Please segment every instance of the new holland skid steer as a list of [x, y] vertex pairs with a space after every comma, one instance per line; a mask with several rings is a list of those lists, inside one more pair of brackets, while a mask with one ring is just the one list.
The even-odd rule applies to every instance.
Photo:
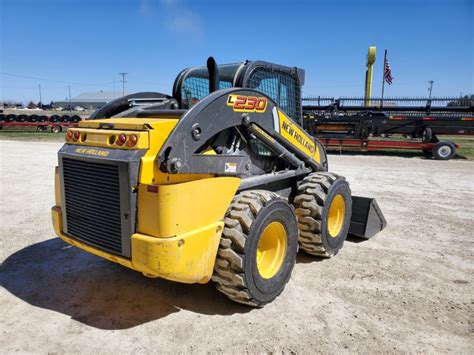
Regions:
[[302, 129], [301, 87], [304, 83], [304, 70], [258, 61], [218, 66], [210, 57], [206, 67], [189, 68], [181, 72], [176, 79], [172, 96], [155, 93], [141, 93], [127, 96], [111, 102], [74, 128], [67, 131], [65, 144], [58, 153], [59, 163], [56, 169], [56, 205], [51, 209], [55, 232], [66, 242], [96, 255], [138, 271], [149, 277], [159, 277], [185, 283], [206, 283], [213, 279], [219, 290], [234, 301], [254, 306], [262, 306], [274, 300], [283, 290], [293, 269], [298, 249], [320, 257], [330, 257], [338, 254], [348, 233], [367, 239], [385, 227], [384, 218], [374, 199], [352, 196], [348, 183], [342, 176], [330, 172], [324, 147]]

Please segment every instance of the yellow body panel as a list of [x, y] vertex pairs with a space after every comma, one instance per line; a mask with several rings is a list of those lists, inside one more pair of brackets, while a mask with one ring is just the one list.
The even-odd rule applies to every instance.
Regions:
[[312, 137], [310, 136], [304, 131], [282, 112], [283, 111], [278, 110], [278, 114], [280, 129], [280, 133], [282, 137], [293, 145], [305, 154], [310, 157], [318, 163], [321, 163], [319, 148], [315, 143]]
[[131, 236], [132, 250], [132, 258], [128, 259], [111, 254], [70, 238], [63, 233], [61, 209], [55, 205], [52, 209], [52, 218], [54, 230], [59, 237], [69, 244], [77, 247], [95, 255], [137, 271], [141, 272], [149, 277], [158, 277], [186, 283], [205, 283], [209, 281], [212, 275], [219, 242], [224, 223], [220, 221], [215, 222], [201, 228], [170, 238], [156, 238], [137, 233]]
[[135, 269], [144, 273], [148, 276], [154, 276], [176, 281], [187, 283], [205, 283], [209, 281], [212, 275], [221, 234], [224, 226], [224, 222], [218, 221], [204, 227], [198, 228], [186, 233], [180, 234], [172, 238], [157, 238], [141, 234], [134, 234], [132, 237], [132, 264]]
[[[149, 184], [165, 185], [191, 181], [194, 180], [213, 177], [212, 175], [206, 174], [168, 174], [160, 170], [156, 157], [164, 143], [178, 122], [178, 119], [170, 119], [164, 118], [162, 119], [149, 119], [147, 124], [150, 142], [150, 147], [143, 158], [141, 158], [141, 164], [139, 178], [139, 182], [142, 184]], [[133, 120], [131, 117], [127, 120]]]
[[163, 185], [157, 186], [140, 184], [138, 194], [138, 223], [137, 228], [138, 232], [152, 236], [168, 238], [200, 228], [223, 219], [225, 213], [240, 183], [240, 179], [233, 177], [216, 177], [169, 185]]

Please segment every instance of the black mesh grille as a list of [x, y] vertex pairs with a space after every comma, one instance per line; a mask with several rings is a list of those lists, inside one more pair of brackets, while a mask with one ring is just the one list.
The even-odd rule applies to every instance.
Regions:
[[[209, 95], [209, 78], [193, 77], [192, 76], [185, 79], [182, 85], [181, 93], [182, 99], [182, 104], [183, 108], [189, 108], [191, 107], [200, 100], [208, 95]], [[219, 83], [219, 89], [231, 88], [232, 84], [231, 82], [221, 80]]]
[[264, 68], [256, 68], [250, 75], [247, 86], [250, 88], [255, 89], [269, 96], [277, 103], [281, 110], [294, 120], [299, 121], [300, 104], [299, 99], [299, 93], [294, 90], [300, 90], [296, 79], [290, 75], [285, 73], [270, 71]]
[[63, 158], [63, 174], [66, 214], [67, 232], [71, 237], [113, 253], [122, 254], [121, 220], [120, 199], [119, 171], [118, 166], [114, 165], [95, 163], [67, 158]]

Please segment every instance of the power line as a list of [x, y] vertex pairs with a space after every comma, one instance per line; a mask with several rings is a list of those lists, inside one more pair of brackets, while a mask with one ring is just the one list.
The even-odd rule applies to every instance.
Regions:
[[68, 84], [72, 84], [82, 86], [99, 86], [112, 84], [112, 82], [96, 83], [84, 83], [68, 81], [57, 80], [38, 77], [17, 74], [5, 72], [1, 72], [2, 75], [10, 76], [14, 77], [23, 78], [27, 79], [44, 81], [51, 82]]

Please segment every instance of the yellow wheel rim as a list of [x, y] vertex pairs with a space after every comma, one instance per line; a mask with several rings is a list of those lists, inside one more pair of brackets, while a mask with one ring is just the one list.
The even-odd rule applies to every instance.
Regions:
[[341, 230], [344, 223], [345, 211], [345, 201], [342, 195], [336, 195], [332, 201], [329, 208], [328, 219], [328, 223], [327, 223], [329, 235], [332, 237], [337, 237]]
[[286, 231], [283, 225], [279, 222], [271, 222], [264, 230], [260, 237], [257, 248], [256, 257], [257, 268], [260, 274], [264, 279], [268, 279], [274, 276], [280, 270], [285, 258], [287, 246], [287, 240]]

